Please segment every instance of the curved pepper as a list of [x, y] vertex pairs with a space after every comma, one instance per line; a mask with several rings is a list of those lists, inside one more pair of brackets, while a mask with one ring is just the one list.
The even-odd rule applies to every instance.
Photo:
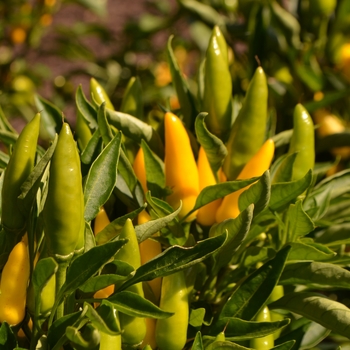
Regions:
[[[119, 236], [120, 239], [128, 239], [128, 242], [119, 250], [115, 256], [115, 260], [120, 260], [128, 263], [135, 269], [141, 266], [141, 261], [138, 243], [135, 230], [131, 220], [127, 219], [123, 228]], [[144, 318], [130, 316], [120, 312], [119, 316], [121, 328], [123, 330], [122, 337], [122, 343], [132, 346], [139, 345], [143, 340], [146, 334], [146, 326]], [[127, 290], [143, 297], [144, 295], [142, 287], [142, 283], [138, 283], [129, 287]]]
[[160, 303], [160, 308], [166, 311], [175, 313], [171, 317], [164, 319], [158, 319], [156, 326], [156, 340], [159, 350], [182, 350], [186, 344], [187, 338], [187, 331], [189, 316], [189, 311], [188, 292], [183, 271], [180, 271], [164, 277], [163, 276]]
[[266, 77], [262, 68], [258, 66], [250, 83], [240, 111], [232, 127], [227, 145], [228, 153], [224, 161], [223, 168], [228, 180], [235, 180], [245, 165], [261, 147], [265, 138], [267, 119], [267, 114], [268, 90]]
[[[213, 185], [217, 183], [204, 150], [203, 147], [200, 147], [198, 155], [197, 163], [199, 178], [199, 186], [201, 192], [205, 187]], [[213, 225], [216, 221], [215, 220], [216, 213], [223, 199], [218, 199], [204, 206], [199, 209], [197, 214], [196, 221], [200, 224], [205, 226], [209, 226]]]
[[47, 241], [49, 254], [53, 256], [67, 256], [71, 254], [75, 251], [81, 233], [84, 213], [82, 182], [82, 178], [80, 166], [80, 161], [75, 142], [70, 127], [65, 122], [59, 135], [57, 145], [51, 160], [48, 192], [44, 209], [44, 216], [45, 234]]
[[[273, 334], [270, 334], [263, 337], [251, 339], [250, 343], [250, 347], [254, 349], [261, 350], [269, 350], [273, 348], [274, 346], [274, 338]], [[270, 313], [270, 312], [267, 306], [265, 306], [258, 314], [256, 318], [256, 321], [261, 322], [271, 322]]]
[[90, 81], [90, 90], [93, 101], [94, 101], [99, 105], [100, 105], [104, 102], [106, 102], [105, 107], [109, 109], [114, 110], [114, 107], [109, 98], [109, 97], [103, 87], [93, 78], [91, 78]]
[[19, 241], [13, 248], [3, 269], [1, 277], [0, 311], [0, 323], [5, 322], [5, 321], [10, 325], [16, 325], [24, 319], [26, 302], [26, 294], [30, 272], [28, 247], [23, 241]]
[[144, 192], [145, 193], [148, 191], [147, 186], [147, 181], [146, 177], [145, 166], [144, 155], [142, 147], [141, 146], [136, 154], [133, 164], [133, 169], [135, 173], [136, 176], [140, 182]]
[[1, 221], [4, 228], [8, 231], [17, 233], [24, 230], [26, 218], [23, 213], [19, 210], [17, 203], [17, 198], [21, 193], [20, 187], [30, 174], [34, 166], [37, 142], [39, 136], [40, 120], [40, 114], [38, 113], [23, 129], [18, 138], [13, 148], [13, 151], [5, 171], [2, 190], [2, 204]]
[[[176, 210], [180, 204], [180, 199], [182, 202], [182, 207], [178, 217], [182, 218], [193, 208], [199, 193], [199, 181], [197, 165], [193, 154], [188, 134], [180, 119], [169, 111], [164, 117], [165, 131], [165, 173], [166, 185], [174, 192], [167, 197], [167, 202]], [[196, 212], [188, 217], [186, 221], [190, 221], [196, 218]]]
[[[272, 139], [268, 139], [254, 156], [250, 160], [245, 166], [242, 170], [237, 179], [238, 180], [248, 179], [253, 177], [260, 176], [267, 170], [268, 170], [272, 161], [274, 154], [275, 147]], [[216, 213], [216, 221], [221, 222], [226, 219], [231, 218], [236, 218], [240, 214], [239, 205], [239, 198], [242, 193], [250, 187], [248, 186], [244, 188], [225, 196], [221, 204]]]
[[232, 118], [232, 104], [231, 100], [232, 96], [232, 81], [228, 63], [228, 51], [225, 39], [218, 26], [214, 26], [206, 54], [205, 69], [205, 77], [203, 101], [203, 110], [209, 113], [206, 119], [208, 129], [214, 134], [224, 140], [226, 140], [228, 132], [231, 126]]
[[[308, 171], [314, 168], [315, 160], [314, 125], [312, 119], [306, 109], [301, 104], [297, 104], [294, 110], [293, 117], [293, 133], [290, 142], [288, 153], [290, 155], [297, 152], [297, 154], [293, 165], [292, 180], [298, 180], [305, 176]], [[275, 182], [279, 182], [279, 178], [284, 170], [283, 162], [278, 169], [273, 180]]]

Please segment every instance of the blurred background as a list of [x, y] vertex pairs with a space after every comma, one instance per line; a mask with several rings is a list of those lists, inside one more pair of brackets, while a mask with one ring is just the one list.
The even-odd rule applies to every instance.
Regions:
[[[334, 129], [347, 132], [350, 118], [350, 1], [344, 0], [139, 0], [2, 0], [0, 4], [0, 105], [4, 114], [15, 124], [30, 118], [38, 108], [38, 97], [48, 100], [60, 110], [73, 125], [75, 121], [75, 94], [80, 84], [87, 95], [89, 81], [92, 76], [102, 85], [110, 96], [115, 109], [119, 110], [127, 84], [131, 78], [137, 78], [142, 91], [143, 115], [156, 117], [161, 114], [163, 105], [175, 111], [179, 106], [171, 80], [167, 58], [167, 40], [173, 35], [172, 47], [178, 64], [195, 96], [200, 88], [199, 73], [213, 26], [219, 25], [228, 42], [234, 101], [239, 103], [257, 66], [261, 64], [268, 77], [271, 130], [275, 133], [291, 128], [291, 114], [296, 103], [302, 102], [313, 116], [317, 124], [331, 115]], [[329, 139], [333, 146], [347, 145], [350, 141], [338, 138]], [[329, 147], [329, 142], [320, 144], [319, 155]]]

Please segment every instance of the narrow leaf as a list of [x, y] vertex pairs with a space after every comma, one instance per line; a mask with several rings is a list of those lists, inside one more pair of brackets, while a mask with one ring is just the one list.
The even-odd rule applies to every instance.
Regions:
[[79, 85], [78, 90], [77, 88], [75, 99], [76, 97], [76, 104], [79, 111], [88, 124], [90, 128], [91, 129], [95, 129], [98, 127], [97, 120], [97, 113], [92, 104], [88, 101], [83, 92], [81, 85]]

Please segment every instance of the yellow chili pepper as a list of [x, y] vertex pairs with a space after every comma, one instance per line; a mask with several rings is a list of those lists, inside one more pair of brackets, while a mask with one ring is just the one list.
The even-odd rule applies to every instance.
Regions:
[[146, 174], [145, 169], [145, 165], [144, 158], [143, 149], [140, 147], [135, 157], [133, 164], [133, 169], [135, 173], [136, 176], [140, 182], [144, 192], [146, 193], [148, 191], [147, 186]]
[[[165, 132], [165, 172], [166, 184], [173, 192], [167, 199], [168, 203], [176, 210], [179, 206], [181, 200], [182, 202], [182, 208], [179, 214], [180, 218], [184, 217], [194, 206], [199, 192], [199, 182], [198, 171], [195, 159], [192, 150], [189, 137], [183, 124], [179, 118], [168, 111], [164, 116]], [[195, 212], [188, 217], [186, 221], [190, 221], [195, 219], [197, 212]]]
[[25, 242], [21, 241], [15, 245], [11, 252], [2, 272], [1, 281], [0, 308], [0, 323], [5, 322], [5, 321], [10, 325], [17, 325], [23, 320], [25, 315], [26, 295], [30, 272], [29, 263], [29, 257], [28, 248]]
[[[241, 180], [263, 175], [262, 174], [269, 169], [271, 163], [274, 155], [274, 151], [275, 147], [272, 139], [268, 139], [262, 146], [259, 150], [244, 167], [236, 180], [242, 179]], [[239, 197], [243, 192], [249, 188], [249, 186], [244, 188], [225, 196], [216, 214], [216, 221], [219, 222], [229, 218], [236, 218], [240, 213], [238, 203]]]
[[[198, 156], [197, 163], [199, 178], [199, 187], [202, 191], [207, 186], [215, 185], [217, 183], [204, 150], [203, 147], [200, 147]], [[199, 224], [206, 226], [211, 226], [216, 222], [215, 218], [217, 210], [222, 202], [222, 199], [218, 199], [202, 207], [198, 211], [196, 220]]]

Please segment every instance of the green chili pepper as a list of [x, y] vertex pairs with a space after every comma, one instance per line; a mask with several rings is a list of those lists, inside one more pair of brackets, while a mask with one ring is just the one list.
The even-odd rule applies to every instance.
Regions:
[[[312, 119], [306, 109], [301, 104], [297, 104], [294, 110], [293, 119], [294, 126], [289, 148], [288, 153], [290, 155], [297, 152], [297, 154], [293, 165], [292, 176], [292, 180], [297, 180], [305, 176], [308, 171], [314, 168], [315, 160], [314, 128], [314, 125]], [[279, 179], [282, 175], [284, 171], [284, 162], [278, 169], [272, 182], [280, 182]]]
[[136, 117], [141, 120], [143, 120], [143, 111], [142, 88], [140, 79], [136, 77], [132, 77], [129, 81], [123, 96], [122, 103], [120, 109], [121, 112], [129, 114]]
[[57, 145], [51, 160], [48, 192], [44, 209], [44, 215], [45, 235], [47, 240], [49, 256], [58, 257], [65, 257], [73, 254], [78, 242], [82, 227], [84, 211], [82, 187], [82, 178], [80, 166], [80, 161], [75, 142], [70, 127], [65, 122], [59, 135]]
[[[284, 287], [281, 285], [276, 285], [273, 290], [269, 298], [268, 303], [271, 303], [283, 297], [284, 295]], [[272, 322], [280, 321], [284, 319], [284, 315], [275, 310], [271, 310], [270, 313], [270, 317]], [[276, 340], [280, 335], [282, 331], [282, 329], [278, 329], [277, 331], [273, 333], [274, 339]]]
[[187, 330], [189, 318], [189, 307], [187, 286], [185, 280], [185, 276], [183, 271], [180, 271], [173, 274], [163, 277], [160, 302], [160, 308], [166, 311], [175, 313], [171, 317], [164, 319], [158, 319], [156, 326], [156, 341], [159, 350], [182, 350], [186, 344], [187, 336]]
[[[274, 338], [273, 334], [270, 334], [265, 336], [258, 338], [251, 339], [250, 343], [250, 347], [254, 349], [261, 350], [269, 350], [274, 347]], [[270, 316], [270, 312], [267, 306], [265, 306], [258, 314], [256, 318], [256, 321], [261, 322], [270, 322], [271, 320]]]
[[76, 125], [75, 129], [77, 137], [77, 140], [80, 150], [84, 150], [92, 136], [92, 133], [87, 123], [84, 119], [80, 112], [78, 110], [77, 115]]
[[13, 151], [6, 169], [5, 171], [2, 190], [2, 206], [1, 221], [4, 228], [8, 231], [16, 233], [24, 231], [25, 227], [26, 216], [20, 211], [16, 200], [21, 193], [20, 187], [27, 178], [34, 166], [37, 142], [39, 134], [40, 122], [40, 114], [38, 113], [24, 128], [20, 134], [14, 146]]
[[220, 332], [216, 337], [215, 340], [206, 347], [205, 346], [205, 350], [212, 350], [213, 348], [214, 343], [218, 342], [222, 342], [226, 340], [225, 338], [225, 334], [224, 332]]
[[267, 115], [268, 90], [266, 76], [262, 68], [258, 66], [250, 83], [240, 111], [232, 127], [227, 145], [228, 153], [224, 161], [223, 168], [225, 174], [228, 180], [235, 180], [245, 165], [258, 151], [262, 145], [265, 139]]
[[[127, 219], [125, 224], [119, 236], [120, 239], [128, 239], [128, 243], [123, 246], [117, 253], [115, 256], [115, 260], [120, 260], [128, 263], [136, 269], [141, 266], [141, 260], [137, 238], [135, 230], [131, 220]], [[143, 340], [146, 334], [146, 324], [144, 318], [134, 317], [119, 312], [119, 317], [121, 329], [123, 329], [122, 338], [122, 343], [131, 346], [139, 345]], [[137, 284], [130, 286], [127, 290], [135, 293], [143, 297], [144, 295], [142, 287], [142, 283], [137, 283]]]
[[93, 78], [91, 78], [90, 83], [90, 90], [93, 101], [94, 101], [99, 105], [100, 105], [104, 102], [106, 102], [106, 108], [113, 110], [114, 110], [114, 107], [109, 98], [106, 92], [102, 86]]
[[226, 41], [218, 26], [215, 26], [212, 33], [206, 55], [205, 68], [204, 93], [203, 100], [203, 110], [209, 113], [206, 119], [208, 129], [214, 134], [224, 140], [226, 140], [228, 132], [230, 128], [232, 119], [232, 104], [231, 100], [232, 90], [232, 81], [228, 63], [228, 53]]

